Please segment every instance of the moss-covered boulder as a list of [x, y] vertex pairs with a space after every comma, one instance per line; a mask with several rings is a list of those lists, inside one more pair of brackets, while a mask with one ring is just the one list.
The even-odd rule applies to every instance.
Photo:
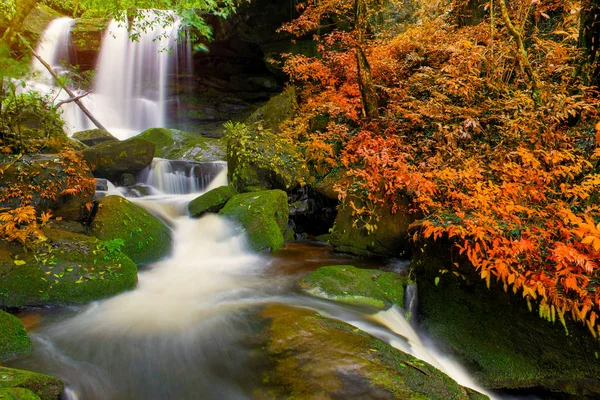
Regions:
[[237, 191], [231, 186], [220, 186], [205, 193], [193, 200], [188, 205], [188, 210], [190, 217], [197, 218], [207, 213], [216, 213], [220, 211], [231, 198], [237, 194]]
[[[21, 397], [12, 397], [16, 399], [36, 399], [36, 397], [31, 397], [25, 390], [31, 391], [38, 398], [42, 400], [59, 400], [64, 390], [64, 384], [58, 379], [50, 376], [32, 372], [10, 368], [0, 367], [0, 395], [3, 393], [10, 393], [14, 396], [23, 396]], [[10, 389], [25, 389], [15, 391]], [[11, 397], [6, 398], [11, 400]]]
[[12, 209], [25, 205], [34, 206], [38, 214], [49, 209], [56, 216], [71, 220], [83, 220], [87, 215], [86, 204], [92, 201], [95, 188], [95, 183], [93, 177], [84, 162], [78, 162], [71, 157], [66, 157], [62, 155], [49, 155], [33, 154], [20, 157], [10, 155], [0, 156], [0, 208]]
[[90, 227], [90, 234], [103, 241], [122, 240], [124, 244], [121, 251], [138, 264], [148, 264], [159, 260], [170, 254], [172, 241], [170, 229], [159, 219], [140, 207], [120, 196], [106, 196], [99, 201], [98, 210]]
[[155, 144], [155, 157], [177, 160], [181, 159], [202, 162], [208, 162], [226, 160], [226, 147], [224, 143], [221, 139], [203, 137], [202, 135], [187, 133], [176, 129], [156, 128], [152, 128], [143, 132], [135, 137], [146, 140]]
[[[552, 323], [540, 318], [537, 311], [530, 312], [520, 293], [516, 295], [504, 291], [501, 284], [491, 282], [489, 290], [471, 265], [457, 257], [448, 243], [443, 244], [429, 242], [420, 244], [415, 248], [411, 267], [416, 272], [419, 288], [419, 317], [421, 324], [444, 350], [460, 361], [483, 387], [494, 389], [529, 389], [542, 392], [556, 392], [556, 398], [572, 398], [559, 393], [566, 393], [581, 399], [600, 398], [600, 342], [592, 337], [587, 328], [571, 323], [567, 320], [568, 336], [560, 322]], [[456, 271], [461, 277], [444, 271]], [[460, 267], [456, 268], [453, 263], [459, 263]]]
[[290, 190], [308, 183], [310, 176], [302, 151], [298, 148], [297, 144], [281, 133], [279, 127], [285, 120], [293, 115], [295, 108], [295, 91], [291, 88], [281, 94], [272, 98], [266, 105], [260, 108], [243, 124], [228, 124], [226, 138], [227, 142], [228, 174], [229, 181], [241, 192], [252, 190], [253, 188]]
[[113, 181], [117, 181], [123, 173], [137, 174], [151, 163], [154, 156], [155, 148], [154, 144], [146, 140], [135, 137], [124, 141], [110, 141], [104, 142], [84, 150], [83, 154], [85, 159], [91, 167], [94, 176], [101, 178], [105, 178]]
[[483, 399], [487, 397], [461, 386], [434, 367], [394, 348], [378, 339], [345, 323], [328, 319], [311, 310], [297, 309], [281, 305], [273, 305], [265, 308], [259, 315], [270, 322], [263, 332], [264, 347], [272, 364], [263, 374], [264, 389], [257, 394], [257, 398], [340, 399]]
[[11, 307], [82, 304], [118, 294], [134, 287], [137, 281], [137, 267], [128, 257], [121, 253], [119, 244], [114, 242], [102, 242], [93, 237], [57, 230], [47, 229], [43, 232], [48, 240], [26, 252], [20, 246], [0, 241], [0, 307]]
[[27, 389], [19, 388], [7, 388], [3, 389], [0, 389], [0, 400], [40, 400], [40, 397], [31, 391]]
[[393, 305], [404, 307], [404, 293], [407, 282], [407, 278], [399, 274], [372, 269], [361, 269], [347, 265], [322, 267], [304, 277], [299, 283], [300, 287], [309, 294], [318, 297], [350, 304], [373, 306], [385, 310]]
[[25, 329], [20, 320], [12, 315], [0, 310], [0, 361], [4, 361], [19, 356], [29, 354], [32, 349], [32, 345]]
[[221, 210], [219, 214], [229, 218], [241, 224], [247, 234], [250, 246], [253, 250], [261, 252], [267, 251], [275, 251], [283, 245], [284, 241], [283, 235], [288, 221], [289, 211], [286, 193], [280, 190], [270, 190], [245, 193], [233, 196]]
[[72, 138], [77, 140], [88, 146], [94, 146], [104, 142], [113, 141], [117, 141], [119, 140], [107, 131], [102, 129], [91, 129], [89, 130], [75, 132], [72, 136]]
[[393, 214], [389, 208], [382, 208], [376, 211], [378, 219], [375, 229], [370, 231], [364, 226], [358, 224], [354, 226], [355, 218], [352, 214], [352, 209], [348, 206], [342, 208], [338, 211], [329, 240], [335, 251], [363, 256], [382, 256], [397, 257], [405, 255], [413, 248], [409, 239], [408, 228], [415, 219], [414, 214], [409, 213], [408, 202], [405, 200], [400, 208]]

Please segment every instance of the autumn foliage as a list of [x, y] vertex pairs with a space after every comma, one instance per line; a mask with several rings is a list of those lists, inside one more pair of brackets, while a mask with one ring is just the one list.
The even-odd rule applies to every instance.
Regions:
[[[358, 198], [371, 207], [355, 207], [363, 222], [373, 208], [409, 197], [414, 211], [426, 216], [415, 224], [416, 235], [433, 239], [448, 238], [489, 285], [492, 280], [538, 304], [540, 316], [564, 322], [565, 314], [587, 325], [594, 336], [599, 335], [600, 186], [597, 88], [590, 86], [593, 67], [584, 62], [584, 49], [579, 48], [580, 1], [508, 1], [508, 18], [523, 39], [523, 55], [502, 16], [498, 1], [481, 3], [483, 18], [473, 26], [460, 26], [454, 12], [467, 2], [455, 1], [449, 13], [446, 2], [426, 1], [415, 7], [413, 15], [388, 22], [380, 15], [383, 2], [367, 1], [372, 22], [364, 45], [379, 103], [379, 120], [366, 122], [363, 118], [355, 57], [357, 31], [335, 22], [342, 20], [333, 0], [301, 2], [305, 15], [284, 28], [300, 35], [317, 32], [314, 15], [326, 29], [317, 37], [320, 57], [289, 56], [285, 67], [299, 90], [301, 113], [287, 125], [287, 132], [303, 146], [307, 159], [317, 175], [323, 176], [334, 170], [342, 170], [349, 178], [338, 184], [339, 199]], [[532, 70], [528, 72], [524, 62], [528, 61]]]

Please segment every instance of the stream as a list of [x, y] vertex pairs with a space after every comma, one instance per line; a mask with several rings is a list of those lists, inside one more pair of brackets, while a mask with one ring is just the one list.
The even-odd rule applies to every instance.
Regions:
[[[9, 366], [47, 373], [58, 377], [67, 384], [67, 399], [105, 400], [166, 399], [249, 399], [260, 384], [260, 370], [265, 360], [252, 338], [265, 323], [256, 315], [262, 306], [275, 303], [315, 310], [325, 316], [346, 322], [441, 369], [461, 384], [481, 391], [458, 364], [440, 354], [430, 343], [425, 343], [405, 319], [403, 310], [395, 308], [376, 313], [355, 307], [313, 298], [299, 292], [296, 283], [304, 274], [326, 265], [351, 265], [407, 272], [407, 261], [395, 261], [385, 265], [372, 261], [355, 259], [332, 253], [329, 247], [309, 242], [290, 243], [273, 255], [256, 254], [247, 250], [245, 234], [227, 220], [213, 213], [196, 220], [186, 216], [186, 204], [200, 193], [168, 194], [153, 188], [152, 195], [132, 200], [167, 221], [173, 230], [173, 251], [170, 257], [140, 270], [137, 289], [86, 306], [31, 311], [20, 315], [30, 332], [35, 348], [31, 356], [11, 362]], [[206, 190], [226, 182], [226, 169], [222, 169]], [[161, 180], [182, 179], [173, 173]], [[111, 193], [121, 193], [114, 186]]]

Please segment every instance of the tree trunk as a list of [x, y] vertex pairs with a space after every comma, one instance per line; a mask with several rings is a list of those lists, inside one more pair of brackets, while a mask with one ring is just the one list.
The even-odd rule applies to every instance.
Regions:
[[598, 51], [600, 43], [600, 0], [587, 0], [583, 2], [580, 17], [581, 22], [579, 36], [580, 47], [585, 51], [585, 57], [584, 64], [589, 65], [591, 72], [591, 82], [597, 86], [600, 86], [600, 55]]
[[358, 79], [359, 88], [361, 95], [361, 103], [363, 111], [363, 117], [369, 120], [375, 120], [379, 118], [378, 101], [377, 95], [371, 73], [369, 63], [363, 50], [368, 23], [367, 9], [365, 0], [355, 0], [355, 29], [357, 33], [357, 41], [356, 52]]
[[10, 46], [14, 41], [16, 37], [20, 32], [23, 24], [25, 20], [30, 13], [37, 5], [37, 0], [17, 0], [16, 5], [16, 12], [3, 36], [2, 35], [2, 40]]

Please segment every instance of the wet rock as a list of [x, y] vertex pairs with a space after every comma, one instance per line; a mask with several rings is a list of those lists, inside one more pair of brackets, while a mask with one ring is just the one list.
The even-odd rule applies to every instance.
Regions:
[[12, 315], [0, 310], [0, 362], [20, 356], [29, 354], [32, 350], [32, 344], [20, 320]]
[[[520, 294], [506, 293], [501, 285], [492, 280], [489, 290], [472, 265], [456, 256], [457, 252], [451, 250], [449, 243], [420, 242], [415, 248], [411, 265], [416, 274], [419, 288], [418, 316], [421, 324], [445, 351], [461, 361], [478, 382], [485, 388], [496, 389], [517, 389], [556, 393], [556, 398], [570, 398], [585, 399], [600, 398], [600, 363], [595, 355], [600, 353], [600, 343], [581, 325], [572, 323], [567, 319], [568, 335], [560, 322], [552, 323], [540, 318], [537, 311], [529, 312], [526, 300]], [[457, 271], [459, 276], [442, 271]], [[456, 268], [454, 263], [459, 263], [460, 267]]]
[[309, 199], [303, 199], [305, 200], [300, 200], [296, 201], [291, 204], [290, 205], [290, 215], [293, 216], [305, 214], [310, 212], [310, 210], [314, 207], [311, 207], [312, 203]]
[[237, 191], [231, 186], [221, 186], [205, 193], [193, 200], [188, 205], [188, 209], [189, 215], [193, 218], [198, 218], [207, 213], [216, 213], [220, 211], [231, 198], [237, 194]]
[[122, 174], [119, 180], [119, 185], [124, 187], [133, 186], [136, 184], [136, 180], [135, 176], [129, 173], [124, 173], [126, 174]]
[[117, 141], [119, 140], [107, 131], [100, 129], [91, 129], [88, 130], [76, 132], [72, 135], [72, 138], [77, 140], [88, 146], [93, 146], [109, 141]]
[[404, 294], [408, 279], [400, 274], [372, 269], [359, 269], [353, 266], [345, 265], [339, 266], [328, 266], [320, 268], [304, 277], [299, 283], [300, 287], [310, 295], [349, 304], [365, 305], [383, 309], [387, 309], [393, 305], [404, 307]]
[[169, 255], [171, 250], [171, 231], [162, 221], [145, 210], [122, 197], [111, 195], [101, 199], [98, 204], [98, 210], [88, 232], [93, 236], [103, 241], [122, 240], [123, 244], [121, 251], [137, 264], [148, 264], [159, 260]]
[[311, 310], [299, 309], [281, 305], [270, 305], [259, 314], [269, 322], [262, 335], [265, 350], [273, 366], [263, 373], [264, 388], [257, 393], [257, 399], [280, 398], [341, 399], [484, 399], [488, 397], [461, 386], [434, 367], [394, 348], [374, 337], [342, 322], [328, 319]]
[[0, 399], [4, 395], [14, 397], [6, 397], [7, 399], [30, 400], [36, 399], [45, 400], [60, 400], [65, 385], [58, 379], [50, 376], [22, 370], [0, 367]]
[[135, 264], [112, 243], [101, 242], [92, 237], [54, 229], [44, 229], [47, 241], [26, 252], [22, 246], [0, 241], [0, 303], [1, 307], [13, 307], [82, 304], [114, 295], [134, 287], [137, 280], [137, 269]]
[[108, 191], [108, 180], [106, 179], [100, 178], [96, 178], [96, 191]]
[[207, 138], [197, 134], [193, 134], [174, 129], [158, 128], [151, 128], [137, 135], [136, 138], [140, 138], [156, 144], [154, 156], [174, 160], [188, 160], [202, 162], [207, 162], [225, 160], [226, 156], [224, 143], [219, 139]]
[[280, 190], [272, 190], [268, 191], [260, 191], [240, 194], [233, 196], [218, 214], [229, 218], [241, 224], [247, 234], [250, 246], [254, 251], [263, 252], [275, 251], [283, 245], [284, 241], [283, 235], [288, 221], [289, 212], [286, 193]]
[[122, 174], [127, 173], [136, 174], [141, 171], [151, 163], [154, 156], [155, 149], [155, 145], [149, 141], [136, 137], [123, 141], [110, 141], [104, 142], [84, 150], [83, 154], [85, 159], [91, 167], [94, 176], [108, 179], [112, 181], [117, 181]]
[[[68, 159], [61, 155], [52, 155], [30, 154], [18, 158], [14, 156], [0, 156], [0, 169], [4, 170], [0, 177], [0, 192], [7, 193], [17, 190], [19, 195], [0, 202], [0, 208], [8, 208], [13, 209], [19, 207], [23, 198], [31, 196], [26, 204], [35, 207], [38, 214], [49, 209], [56, 216], [71, 220], [83, 220], [87, 215], [86, 203], [91, 202], [94, 193], [93, 178], [87, 167], [76, 166], [79, 170], [73, 170], [73, 165]], [[87, 185], [81, 186], [81, 190], [75, 193], [67, 194], [65, 190], [72, 188], [72, 179], [80, 175], [89, 180]], [[53, 196], [41, 196], [42, 192]]]
[[80, 18], [76, 19], [71, 30], [71, 36], [73, 45], [72, 49], [77, 63], [82, 70], [91, 70], [95, 68], [100, 49], [102, 38], [109, 21], [105, 18]]

